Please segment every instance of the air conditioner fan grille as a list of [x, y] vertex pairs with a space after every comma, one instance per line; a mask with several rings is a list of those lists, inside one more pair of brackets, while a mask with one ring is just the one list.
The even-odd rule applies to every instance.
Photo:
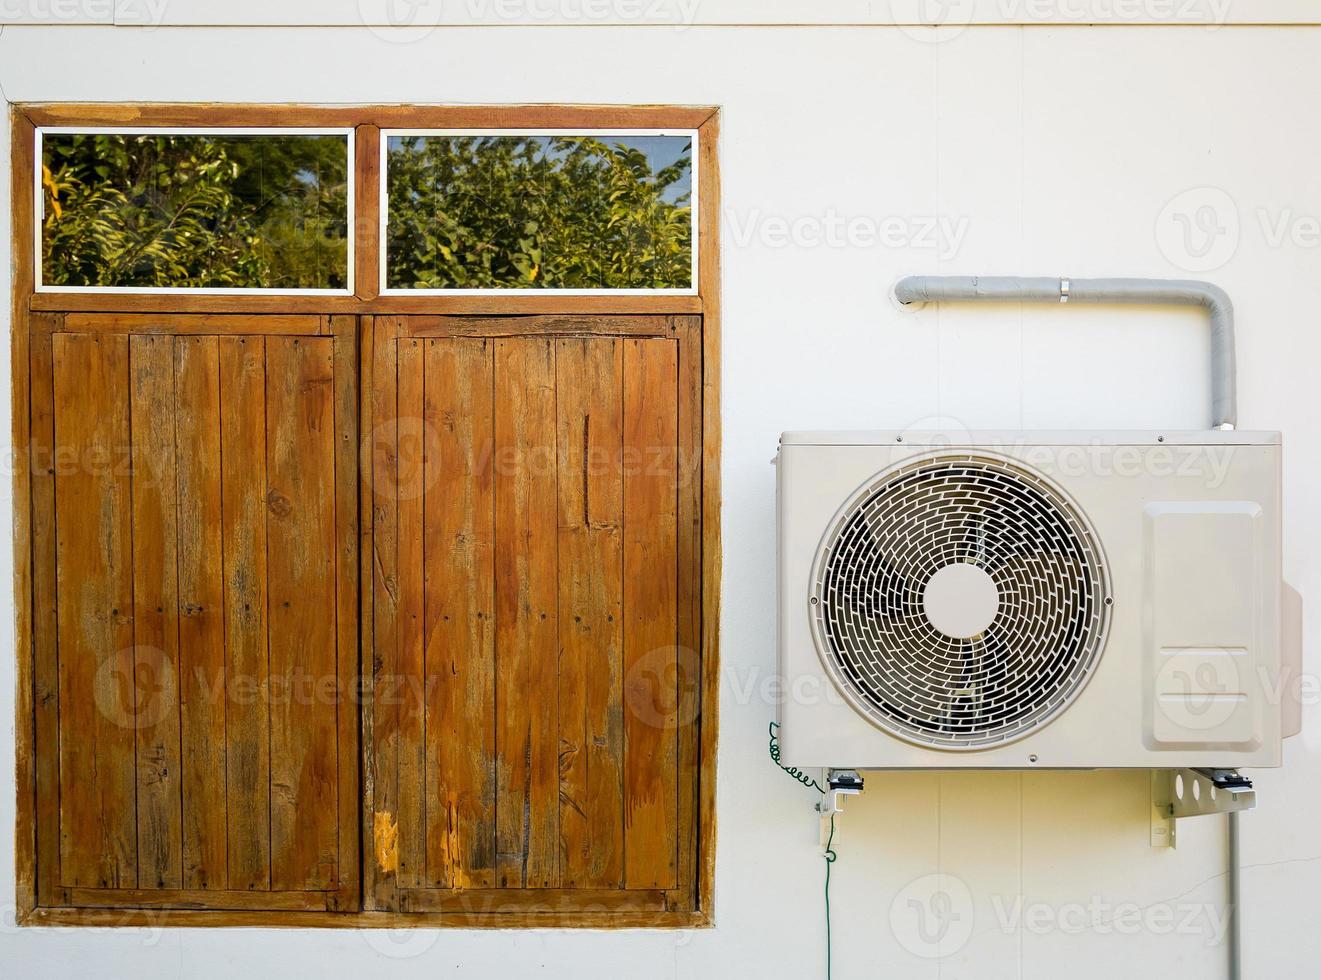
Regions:
[[[1109, 620], [1107, 575], [1099, 542], [1078, 509], [1054, 484], [1024, 466], [991, 454], [945, 454], [918, 460], [882, 474], [847, 505], [826, 537], [817, 564], [813, 602], [814, 627], [827, 666], [852, 700], [880, 726], [909, 741], [944, 748], [980, 748], [1015, 740], [1049, 721], [1081, 691], [1100, 657]], [[951, 635], [935, 625], [925, 592], [936, 572], [955, 564], [975, 567], [993, 582], [999, 602], [973, 636]]]

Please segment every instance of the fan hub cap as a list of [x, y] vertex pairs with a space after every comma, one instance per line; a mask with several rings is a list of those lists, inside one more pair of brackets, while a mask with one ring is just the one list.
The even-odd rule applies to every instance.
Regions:
[[965, 562], [957, 562], [942, 567], [928, 580], [923, 593], [923, 610], [930, 624], [944, 635], [958, 639], [969, 639], [982, 633], [991, 624], [999, 610], [1000, 602], [999, 590], [991, 576], [979, 566]]

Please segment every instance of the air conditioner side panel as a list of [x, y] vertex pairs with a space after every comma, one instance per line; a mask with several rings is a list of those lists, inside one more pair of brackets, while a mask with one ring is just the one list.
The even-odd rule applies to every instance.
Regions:
[[1263, 603], [1270, 599], [1263, 591], [1264, 511], [1257, 501], [1155, 501], [1144, 507], [1144, 606], [1143, 625], [1144, 669], [1147, 679], [1144, 735], [1150, 749], [1205, 748], [1251, 751], [1261, 747], [1265, 698], [1255, 696], [1263, 651]]

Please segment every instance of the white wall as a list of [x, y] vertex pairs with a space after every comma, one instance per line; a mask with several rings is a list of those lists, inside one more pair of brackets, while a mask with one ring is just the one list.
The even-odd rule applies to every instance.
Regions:
[[[822, 868], [810, 796], [766, 760], [766, 726], [774, 711], [759, 687], [774, 671], [772, 454], [782, 428], [905, 427], [943, 416], [967, 426], [1201, 426], [1208, 415], [1205, 326], [1195, 313], [954, 309], [918, 315], [893, 309], [886, 292], [897, 275], [912, 272], [1181, 275], [1195, 262], [1170, 215], [1211, 206], [1227, 261], [1206, 274], [1230, 290], [1238, 307], [1242, 426], [1283, 429], [1286, 446], [1286, 576], [1308, 601], [1321, 594], [1318, 294], [1321, 290], [1321, 122], [1321, 31], [1297, 28], [977, 27], [940, 33], [914, 28], [526, 28], [417, 30], [399, 44], [368, 30], [11, 28], [0, 33], [0, 83], [8, 100], [711, 103], [723, 106], [725, 543], [716, 929], [692, 932], [41, 931], [0, 926], [0, 974], [110, 977], [315, 976], [668, 977], [823, 975]], [[1221, 818], [1187, 821], [1177, 851], [1150, 849], [1144, 774], [877, 775], [839, 823], [834, 893], [836, 977], [977, 978], [1223, 977], [1224, 949], [1215, 942], [1225, 866]], [[1310, 733], [1289, 743], [1284, 770], [1258, 772], [1259, 809], [1243, 818], [1246, 977], [1309, 977], [1320, 954], [1321, 842], [1319, 835], [1321, 724], [1309, 705]], [[802, 236], [836, 218], [892, 222], [916, 232], [935, 217], [962, 234], [957, 247], [929, 248], [923, 235], [900, 245], [818, 246]], [[926, 960], [913, 907], [939, 888], [955, 899], [948, 957]], [[1308, 610], [1306, 669], [1318, 670], [1317, 612]], [[12, 851], [0, 849], [0, 902], [13, 896]], [[0, 718], [13, 718], [11, 668], [0, 683]], [[775, 220], [800, 220], [797, 241], [779, 245]], [[0, 791], [0, 824], [8, 841], [14, 793]], [[1125, 902], [1145, 909], [1134, 932], [1122, 912]], [[1006, 923], [1020, 897], [1034, 917]], [[0, 481], [0, 514], [11, 508], [9, 480]], [[13, 622], [8, 589], [2, 590], [0, 620]], [[0, 579], [11, 574], [9, 549], [0, 549]], [[1274, 235], [1281, 219], [1299, 240]], [[13, 754], [8, 724], [0, 760]]]

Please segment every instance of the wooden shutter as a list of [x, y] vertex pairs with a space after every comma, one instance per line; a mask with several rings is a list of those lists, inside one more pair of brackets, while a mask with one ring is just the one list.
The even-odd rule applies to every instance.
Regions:
[[286, 909], [353, 909], [357, 900], [357, 449], [354, 320], [348, 317], [74, 315], [38, 318], [31, 340], [39, 901], [44, 905]]
[[377, 317], [364, 384], [373, 544], [362, 571], [371, 577], [373, 682], [368, 708], [368, 908], [483, 913], [597, 910], [624, 916], [694, 908], [696, 889], [700, 434], [700, 318], [639, 316], [525, 318]]

